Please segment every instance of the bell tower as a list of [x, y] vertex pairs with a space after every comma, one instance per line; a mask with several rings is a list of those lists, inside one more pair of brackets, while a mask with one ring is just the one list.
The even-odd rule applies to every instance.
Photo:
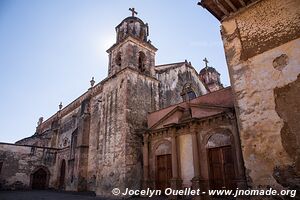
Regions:
[[138, 71], [139, 73], [150, 76], [154, 76], [155, 56], [155, 52], [158, 50], [152, 45], [150, 40], [148, 40], [149, 30], [148, 24], [143, 22], [142, 20], [135, 16], [137, 13], [133, 7], [129, 9], [132, 13], [132, 15], [126, 18], [115, 28], [116, 32], [116, 43], [106, 51], [109, 55], [109, 62], [108, 75], [109, 77], [113, 75], [123, 69], [128, 67]]
[[209, 60], [208, 62], [207, 58], [204, 58], [203, 60], [205, 63], [205, 67], [200, 71], [199, 75], [199, 79], [206, 85], [207, 89], [211, 92], [219, 90], [223, 88], [223, 85], [220, 80], [220, 74], [214, 67], [208, 66]]

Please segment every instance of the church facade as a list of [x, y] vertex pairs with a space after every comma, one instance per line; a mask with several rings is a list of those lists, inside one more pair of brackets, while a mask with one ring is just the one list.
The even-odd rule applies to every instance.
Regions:
[[136, 12], [132, 9], [133, 14], [122, 21], [116, 28], [116, 43], [106, 51], [109, 55], [108, 77], [97, 84], [91, 79], [91, 88], [64, 108], [60, 104], [58, 112], [46, 120], [40, 119], [35, 134], [28, 138], [23, 139], [13, 144], [0, 143], [0, 183], [1, 189], [39, 189], [52, 188], [70, 191], [94, 191], [97, 195], [112, 196], [111, 190], [116, 187], [123, 191], [127, 188], [132, 189], [139, 189], [146, 187], [163, 189], [170, 186], [174, 188], [197, 187], [213, 188], [228, 187], [234, 187], [245, 184], [243, 161], [235, 115], [232, 91], [230, 87], [223, 88], [219, 78], [220, 74], [213, 68], [206, 65], [199, 75], [189, 61], [162, 65], [155, 65], [155, 54], [157, 50], [148, 38], [149, 32], [148, 24], [135, 16]]

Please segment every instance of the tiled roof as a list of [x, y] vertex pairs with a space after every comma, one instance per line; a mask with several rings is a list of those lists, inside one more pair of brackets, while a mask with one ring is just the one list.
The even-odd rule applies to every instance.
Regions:
[[[184, 110], [189, 109], [191, 110], [191, 117], [194, 118], [200, 118], [198, 119], [204, 118], [218, 114], [223, 112], [228, 109], [233, 109], [234, 107], [232, 90], [231, 87], [228, 87], [223, 89], [200, 96], [188, 102], [182, 102], [157, 111], [153, 112], [148, 115], [148, 129], [155, 126], [168, 118], [168, 123], [179, 123], [181, 117], [178, 117], [178, 111], [184, 113]], [[175, 117], [170, 121], [171, 116], [176, 113], [177, 113]]]

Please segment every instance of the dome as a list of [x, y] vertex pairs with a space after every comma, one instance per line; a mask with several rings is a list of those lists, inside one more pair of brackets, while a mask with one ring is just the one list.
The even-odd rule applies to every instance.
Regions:
[[210, 72], [219, 74], [216, 70], [215, 68], [211, 67], [203, 67], [205, 68], [201, 69], [199, 74], [203, 74], [207, 72]]
[[137, 17], [133, 16], [131, 16], [126, 18], [116, 27], [117, 37], [117, 42], [121, 41], [127, 37], [130, 36], [132, 36], [141, 40], [147, 42], [148, 30], [148, 26], [147, 22], [146, 25], [142, 20]]

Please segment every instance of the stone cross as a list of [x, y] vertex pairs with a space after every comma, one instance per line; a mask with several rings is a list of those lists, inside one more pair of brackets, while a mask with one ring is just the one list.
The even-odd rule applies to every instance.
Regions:
[[135, 11], [135, 8], [130, 8], [129, 9], [132, 13], [132, 17], [134, 17], [135, 13], [137, 15], [139, 13]]
[[206, 59], [208, 58], [204, 58], [203, 61], [205, 62], [205, 66], [207, 69], [209, 61]]
[[59, 105], [59, 110], [61, 110], [63, 106], [61, 101]]
[[94, 77], [93, 76], [90, 82], [91, 86], [92, 87], [93, 87], [95, 83]]

